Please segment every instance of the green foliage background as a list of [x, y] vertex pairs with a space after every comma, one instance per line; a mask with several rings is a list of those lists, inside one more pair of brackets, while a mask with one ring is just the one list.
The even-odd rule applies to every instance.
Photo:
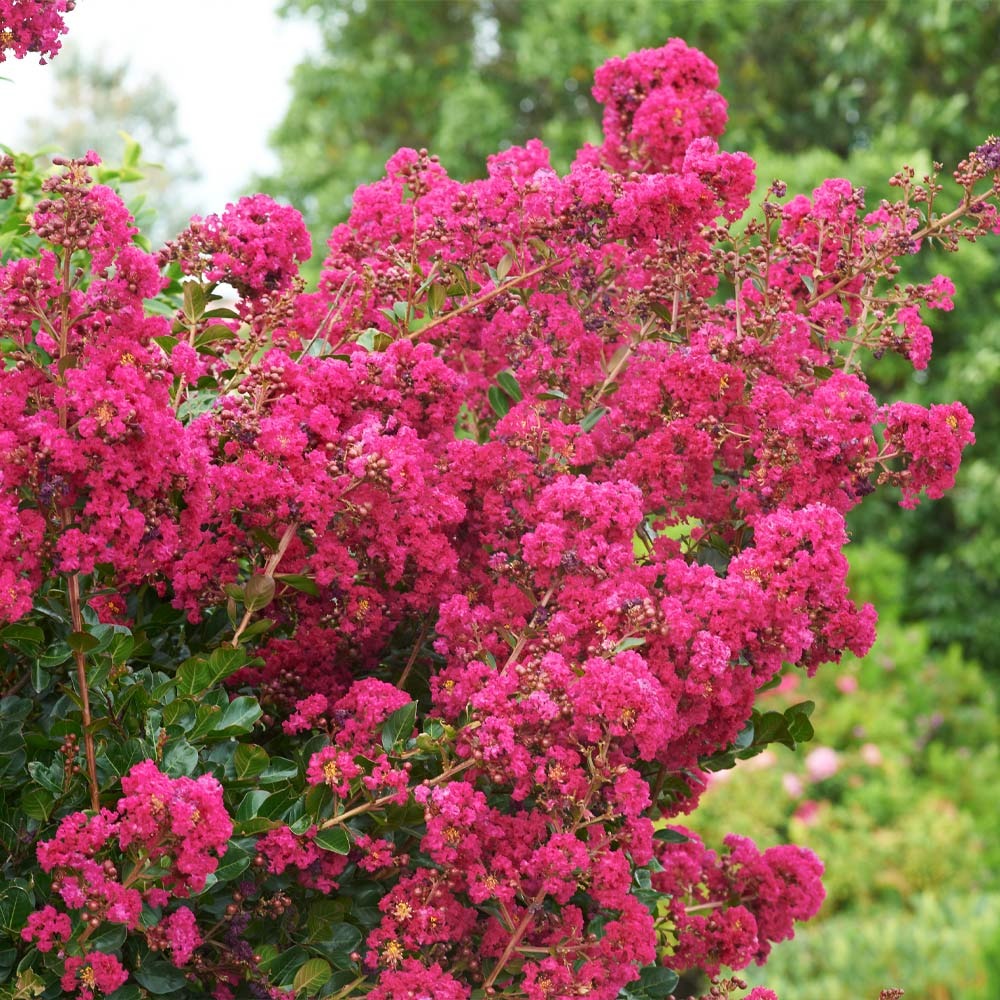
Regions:
[[[600, 110], [589, 95], [593, 69], [608, 58], [680, 36], [716, 61], [731, 114], [724, 147], [751, 151], [762, 183], [781, 177], [793, 192], [809, 191], [825, 177], [844, 176], [865, 187], [869, 205], [890, 194], [887, 179], [905, 162], [924, 174], [939, 160], [947, 173], [972, 148], [1000, 129], [1000, 5], [993, 0], [757, 0], [284, 0], [284, 15], [314, 20], [323, 52], [297, 68], [289, 113], [272, 138], [283, 167], [262, 186], [304, 208], [320, 249], [332, 223], [346, 217], [354, 187], [380, 177], [385, 160], [401, 145], [428, 148], [460, 180], [481, 176], [489, 153], [539, 135], [552, 150], [554, 166], [566, 170], [581, 143], [600, 140]], [[964, 249], [959, 268], [944, 253], [901, 279], [924, 280], [940, 269], [957, 284], [956, 312], [932, 315], [936, 351], [927, 376], [889, 358], [870, 368], [883, 394], [926, 404], [960, 398], [974, 411], [978, 443], [966, 456], [957, 487], [947, 498], [909, 513], [871, 502], [853, 522], [855, 587], [881, 611], [880, 641], [870, 658], [821, 672], [808, 690], [819, 740], [842, 755], [838, 774], [806, 792], [818, 806], [818, 822], [808, 826], [794, 815], [797, 803], [782, 789], [783, 772], [804, 773], [801, 756], [781, 752], [769, 768], [742, 765], [739, 779], [713, 787], [698, 815], [699, 832], [718, 841], [734, 824], [766, 845], [789, 838], [815, 847], [827, 863], [829, 898], [820, 918], [780, 948], [757, 978], [785, 996], [856, 1000], [897, 984], [919, 1000], [989, 1000], [1000, 995], [1000, 885], [995, 831], [1000, 825], [996, 797], [998, 726], [995, 687], [1000, 665], [1000, 537], [996, 514], [1000, 481], [1000, 250], [983, 244]], [[864, 742], [878, 746], [884, 762], [873, 768], [859, 757]], [[844, 674], [858, 678], [858, 692], [845, 697], [834, 684]]]

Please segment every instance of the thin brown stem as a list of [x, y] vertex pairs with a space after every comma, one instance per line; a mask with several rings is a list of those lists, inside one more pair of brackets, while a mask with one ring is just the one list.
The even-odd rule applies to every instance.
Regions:
[[421, 649], [429, 631], [429, 621], [426, 620], [422, 623], [420, 632], [403, 671], [396, 684], [399, 689], [403, 690], [407, 679], [419, 655]]
[[413, 339], [422, 336], [435, 327], [439, 326], [457, 316], [465, 313], [516, 287], [528, 279], [564, 262], [563, 257], [547, 261], [531, 270], [515, 276], [509, 280], [490, 289], [484, 293], [443, 315], [430, 321], [418, 330], [408, 333], [405, 339]]
[[[393, 793], [355, 807], [337, 815], [319, 824], [319, 830], [329, 829], [336, 826], [343, 825], [346, 820], [366, 813], [396, 800], [396, 794]], [[435, 786], [474, 766], [477, 762], [473, 759], [469, 759], [454, 767], [447, 770], [437, 777], [424, 783], [428, 786]]]
[[[527, 628], [517, 640], [507, 660], [501, 669], [501, 673], [505, 672], [516, 660], [520, 655], [524, 648], [528, 640]], [[553, 595], [555, 590], [556, 584], [552, 584], [549, 588], [539, 603], [538, 608], [545, 608]]]
[[492, 987], [511, 957], [518, 948], [546, 894], [543, 888], [532, 900], [514, 931], [504, 951], [488, 977], [483, 984], [483, 989], [488, 990]]
[[[88, 782], [92, 809], [96, 812], [100, 809], [95, 747], [91, 728], [92, 723], [85, 653], [81, 650], [73, 650], [81, 701], [82, 725]], [[68, 595], [72, 625], [75, 633], [83, 633], [83, 625], [80, 601], [79, 574], [75, 573], [68, 577]]]
[[[265, 566], [262, 575], [268, 578], [273, 578], [274, 574], [294, 536], [299, 526], [297, 521], [293, 521], [286, 528], [279, 542], [276, 550], [271, 556]], [[255, 610], [247, 608], [231, 642], [232, 649], [238, 648], [240, 638], [250, 622]]]

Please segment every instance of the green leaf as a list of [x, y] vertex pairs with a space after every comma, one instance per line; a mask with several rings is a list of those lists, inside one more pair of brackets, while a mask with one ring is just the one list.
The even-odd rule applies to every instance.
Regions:
[[127, 933], [125, 926], [118, 924], [103, 925], [101, 930], [88, 940], [88, 950], [94, 950], [108, 952], [118, 949], [124, 943]]
[[22, 794], [20, 807], [22, 812], [29, 817], [42, 821], [47, 820], [52, 810], [54, 803], [54, 798], [52, 793], [38, 786], [32, 786]]
[[39, 761], [31, 761], [28, 765], [28, 772], [36, 783], [55, 795], [61, 795], [63, 789], [64, 767], [61, 759], [57, 759], [47, 766]]
[[307, 576], [299, 574], [278, 574], [274, 577], [281, 582], [295, 589], [315, 597], [320, 595], [320, 589], [316, 582], [311, 578]]
[[510, 271], [514, 262], [512, 255], [508, 253], [501, 258], [496, 267], [496, 273], [498, 281], [501, 282], [506, 278]]
[[259, 783], [266, 785], [281, 783], [295, 778], [298, 774], [299, 768], [295, 762], [285, 758], [277, 757], [271, 757], [267, 768], [259, 777]]
[[113, 992], [106, 995], [105, 1000], [142, 1000], [144, 995], [140, 987], [133, 983], [127, 983]]
[[432, 284], [428, 290], [427, 295], [427, 302], [429, 311], [435, 314], [440, 312], [446, 297], [446, 292], [444, 287], [439, 284]]
[[40, 694], [48, 685], [50, 681], [50, 674], [43, 667], [39, 660], [34, 660], [31, 664], [31, 681], [33, 689]]
[[171, 964], [161, 959], [146, 960], [142, 965], [134, 969], [133, 974], [138, 983], [152, 994], [158, 996], [175, 992], [183, 988], [187, 982], [185, 973]]
[[286, 988], [291, 985], [292, 969], [298, 969], [308, 958], [308, 954], [303, 948], [296, 946], [279, 952], [272, 957], [260, 963], [259, 967], [276, 985]]
[[743, 750], [749, 747], [753, 744], [755, 735], [755, 726], [752, 719], [737, 736], [733, 744], [733, 748], [738, 751]]
[[271, 793], [260, 789], [256, 789], [247, 793], [242, 800], [236, 812], [235, 816], [238, 821], [245, 821], [256, 817], [263, 803], [270, 798]]
[[0, 889], [0, 930], [12, 937], [19, 939], [20, 932], [25, 927], [28, 916], [34, 908], [34, 901], [27, 884], [23, 885], [18, 882], [13, 882]]
[[356, 343], [364, 349], [370, 352], [380, 352], [385, 350], [393, 341], [392, 337], [376, 328], [372, 327], [365, 330], [357, 339]]
[[35, 652], [44, 642], [44, 633], [41, 628], [17, 622], [0, 629], [0, 644], [12, 646], [22, 652], [30, 653]]
[[512, 399], [516, 402], [520, 402], [523, 398], [523, 394], [515, 377], [510, 371], [501, 371], [496, 378], [497, 382], [502, 390]]
[[176, 679], [178, 693], [187, 696], [195, 696], [214, 686], [247, 663], [247, 653], [242, 649], [220, 648], [213, 651], [208, 658], [194, 657], [184, 661], [178, 669]]
[[243, 632], [240, 638], [241, 641], [245, 641], [270, 630], [275, 625], [275, 620], [268, 618], [261, 618], [249, 625]]
[[244, 603], [247, 611], [258, 611], [268, 606], [273, 599], [275, 591], [275, 582], [273, 577], [261, 574], [255, 574], [247, 582], [244, 589]]
[[172, 743], [166, 748], [163, 759], [164, 771], [170, 778], [178, 778], [184, 776], [191, 776], [198, 769], [198, 750], [185, 740], [179, 740]]
[[346, 829], [342, 826], [335, 826], [319, 832], [315, 838], [316, 845], [325, 850], [342, 855], [349, 853], [351, 844], [350, 837]]
[[788, 734], [796, 743], [810, 741], [814, 735], [814, 729], [809, 717], [814, 707], [814, 702], [808, 701], [788, 708], [784, 714], [787, 725]]
[[607, 408], [603, 407], [597, 407], [583, 418], [580, 422], [581, 429], [586, 433], [592, 429], [607, 412]]
[[307, 995], [315, 995], [329, 980], [332, 973], [332, 969], [329, 962], [322, 958], [312, 958], [299, 968], [294, 977], [292, 987], [297, 993], [303, 993]]
[[200, 320], [205, 312], [206, 298], [204, 290], [196, 280], [188, 280], [183, 285], [183, 310], [185, 317], [191, 324]]
[[385, 722], [381, 735], [381, 741], [384, 749], [389, 753], [400, 741], [405, 742], [409, 737], [414, 727], [417, 708], [416, 702], [410, 701], [392, 713]]
[[689, 839], [687, 836], [677, 831], [670, 829], [659, 829], [653, 835], [653, 839], [665, 843], [686, 843]]
[[73, 652], [82, 653], [86, 653], [92, 650], [99, 645], [99, 640], [93, 635], [87, 632], [72, 632], [67, 638], [67, 643], [69, 647]]
[[616, 654], [631, 649], [638, 648], [646, 644], [645, 637], [633, 636], [621, 640], [615, 647], [613, 651]]
[[240, 696], [233, 700], [224, 710], [210, 731], [215, 735], [235, 735], [248, 733], [262, 714], [262, 710], [255, 698], [247, 696]]
[[178, 338], [169, 335], [155, 336], [152, 339], [163, 351], [169, 357], [179, 342]]
[[511, 405], [510, 398], [497, 386], [490, 386], [488, 390], [488, 400], [491, 407], [498, 416], [502, 418], [509, 412]]
[[269, 762], [269, 757], [266, 751], [261, 747], [249, 744], [240, 744], [235, 751], [234, 760], [234, 766], [238, 780], [247, 780], [257, 776], [267, 769]]
[[194, 348], [199, 349], [208, 345], [216, 342], [234, 339], [236, 335], [230, 328], [222, 325], [214, 325], [207, 328], [197, 336], [194, 342]]
[[249, 866], [251, 859], [251, 854], [246, 850], [235, 844], [231, 843], [226, 853], [220, 862], [214, 874], [217, 883], [223, 883], [236, 878]]
[[[348, 968], [354, 966], [350, 956], [360, 948], [363, 936], [361, 930], [352, 924], [340, 922], [324, 927], [316, 926], [316, 932], [310, 943], [316, 950], [321, 952], [338, 968]], [[348, 900], [341, 899], [339, 917], [341, 921], [348, 908], [345, 904]], [[310, 913], [310, 927], [314, 925]]]
[[679, 981], [679, 975], [672, 970], [659, 966], [647, 966], [641, 972], [638, 986], [646, 996], [655, 1000], [668, 997], [672, 994]]

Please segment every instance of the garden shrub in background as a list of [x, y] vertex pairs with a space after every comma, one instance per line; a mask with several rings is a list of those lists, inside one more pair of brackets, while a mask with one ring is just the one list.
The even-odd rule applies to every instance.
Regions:
[[[766, 969], [768, 982], [780, 994], [805, 981], [831, 1000], [842, 1000], [876, 991], [888, 974], [917, 996], [951, 1000], [987, 1000], [998, 993], [996, 943], [1000, 922], [997, 849], [994, 833], [1000, 818], [992, 789], [997, 766], [998, 715], [995, 697], [981, 670], [953, 648], [945, 653], [930, 650], [926, 628], [899, 625], [892, 611], [902, 569], [897, 554], [867, 543], [852, 554], [852, 574], [860, 562], [862, 579], [878, 580], [880, 603], [879, 639], [864, 662], [846, 655], [840, 671], [822, 671], [809, 691], [817, 703], [813, 716], [819, 736], [805, 756], [767, 752], [712, 781], [692, 824], [707, 841], [724, 834], [738, 814], [742, 829], [762, 846], [791, 839], [816, 851], [826, 864], [826, 898], [820, 914], [788, 945], [776, 950]], [[797, 699], [793, 673], [768, 698], [778, 711]]]
[[[952, 307], [947, 277], [899, 286], [896, 261], [932, 240], [950, 247], [996, 232], [1000, 142], [990, 138], [957, 167], [954, 186], [904, 170], [893, 181], [899, 199], [871, 206], [847, 180], [828, 180], [809, 197], [769, 186], [759, 216], [745, 219], [756, 180], [750, 156], [718, 150], [726, 113], [713, 63], [677, 39], [599, 68], [594, 93], [605, 105], [603, 145], [582, 148], [568, 175], [557, 175], [539, 141], [491, 157], [486, 180], [458, 184], [427, 151], [400, 150], [332, 234], [319, 292], [304, 293], [297, 271], [311, 248], [299, 213], [258, 194], [192, 224], [156, 254], [141, 244], [122, 199], [101, 180], [97, 154], [62, 160], [42, 179], [27, 158], [4, 157], [0, 331], [1, 352], [0, 610], [3, 659], [0, 832], [7, 854], [0, 906], [6, 995], [430, 997], [667, 997], [684, 970], [718, 973], [760, 962], [822, 903], [821, 861], [808, 849], [729, 834], [713, 845], [678, 820], [696, 808], [707, 777], [769, 747], [810, 740], [812, 702], [756, 706], [786, 663], [806, 673], [872, 645], [876, 613], [848, 596], [844, 515], [882, 484], [898, 487], [907, 508], [950, 488], [973, 423], [962, 405], [879, 404], [861, 372], [861, 359], [895, 352], [922, 369], [932, 349], [924, 309]], [[714, 996], [742, 988], [724, 979]]]

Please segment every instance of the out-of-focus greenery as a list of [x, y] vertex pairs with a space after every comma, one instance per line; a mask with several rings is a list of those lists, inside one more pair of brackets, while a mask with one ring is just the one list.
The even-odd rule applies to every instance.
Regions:
[[730, 147], [798, 152], [821, 146], [844, 156], [882, 136], [897, 150], [929, 149], [938, 159], [955, 160], [967, 151], [966, 142], [995, 128], [1000, 89], [1000, 7], [991, 0], [885, 0], [881, 2], [774, 0], [704, 0], [700, 2], [557, 0], [283, 0], [283, 13], [315, 20], [323, 50], [296, 70], [293, 102], [273, 141], [284, 165], [278, 179], [296, 204], [306, 203], [326, 225], [343, 216], [354, 187], [379, 176], [383, 164], [399, 145], [424, 146], [439, 154], [452, 175], [464, 180], [482, 174], [486, 154], [540, 135], [553, 151], [555, 164], [565, 168], [583, 141], [597, 139], [600, 113], [588, 94], [594, 69], [607, 59], [678, 36], [706, 52], [718, 64], [731, 113], [726, 142]]
[[[482, 175], [487, 154], [538, 135], [552, 148], [554, 165], [565, 170], [581, 143], [599, 138], [600, 110], [588, 94], [594, 69], [606, 59], [680, 35], [717, 62], [731, 115], [724, 146], [754, 153], [764, 183], [780, 175], [793, 191], [808, 191], [826, 176], [845, 176], [868, 189], [870, 205], [890, 193], [885, 181], [906, 161], [923, 171], [936, 159], [950, 167], [1000, 126], [1000, 5], [993, 0], [824, 0], [705, 0], [701, 2], [557, 0], [283, 0], [284, 15], [314, 20], [322, 50], [296, 69], [292, 104], [273, 138], [282, 169], [260, 184], [305, 210], [318, 247], [347, 210], [355, 186], [380, 176], [384, 162], [400, 145], [429, 148], [458, 179]], [[956, 492], [905, 517], [883, 503], [868, 504], [851, 522], [857, 536], [887, 539], [906, 560], [904, 619], [925, 622], [932, 642], [941, 649], [955, 641], [992, 671], [1000, 671], [1000, 531], [995, 513], [1000, 484], [1000, 251], [982, 244], [963, 253], [955, 314], [934, 313], [936, 353], [927, 385], [904, 366], [884, 359], [873, 370], [886, 395], [924, 403], [960, 398], [975, 413], [979, 443], [966, 459]]]
[[995, 789], [998, 766], [998, 716], [996, 696], [977, 665], [964, 658], [956, 646], [940, 653], [930, 648], [927, 628], [897, 622], [904, 563], [898, 552], [871, 544], [854, 553], [858, 589], [883, 607], [880, 639], [864, 662], [848, 656], [841, 666], [827, 666], [808, 683], [793, 674], [770, 698], [776, 708], [806, 697], [815, 700], [816, 741], [795, 754], [780, 750], [747, 761], [710, 786], [692, 822], [709, 843], [720, 841], [739, 816], [739, 829], [765, 846], [790, 840], [816, 850], [826, 865], [827, 899], [819, 916], [774, 951], [767, 967], [752, 976], [784, 996], [808, 995], [838, 1000], [877, 996], [880, 988], [896, 984], [922, 1000], [991, 1000], [1000, 994], [1000, 850], [995, 833], [1000, 827], [1000, 802]]

